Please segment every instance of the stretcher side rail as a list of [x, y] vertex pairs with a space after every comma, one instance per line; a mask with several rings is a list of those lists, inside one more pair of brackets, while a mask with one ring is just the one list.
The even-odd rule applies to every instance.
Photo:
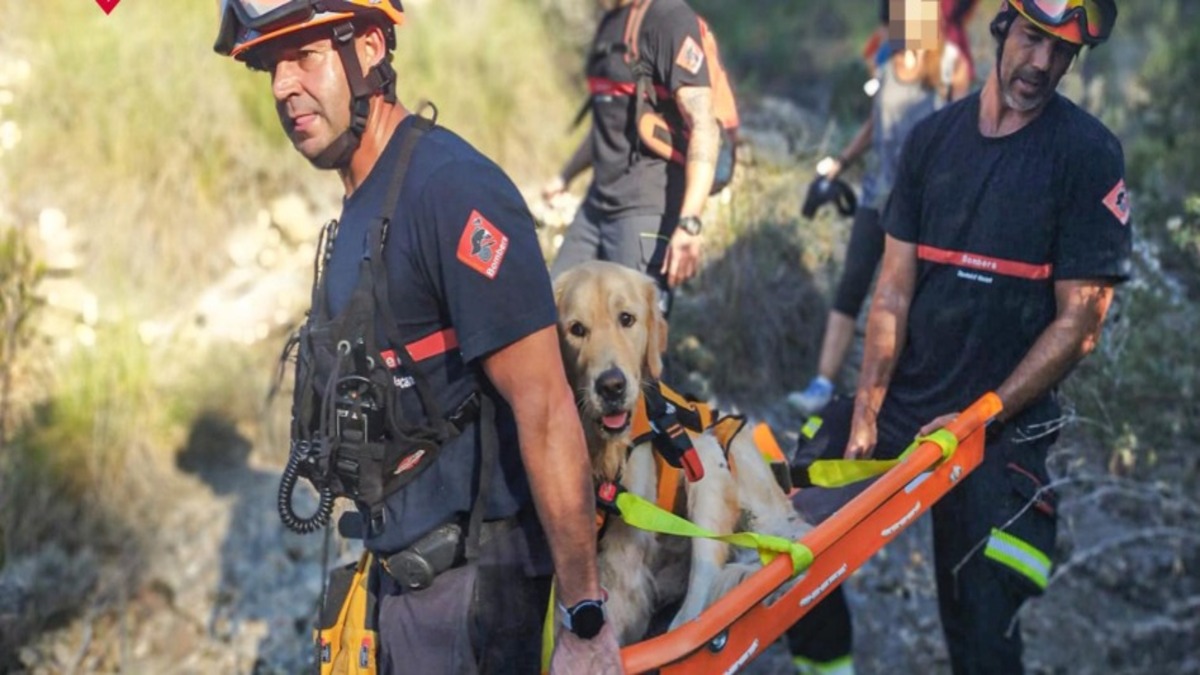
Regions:
[[980, 464], [984, 450], [984, 427], [1002, 408], [999, 398], [989, 392], [965, 410], [946, 427], [960, 441], [957, 450], [944, 462], [942, 447], [927, 441], [799, 541], [813, 551], [814, 560], [802, 578], [769, 603], [764, 602], [792, 578], [791, 560], [785, 555], [777, 558], [707, 609], [696, 619], [668, 633], [623, 648], [622, 659], [626, 672], [695, 673], [735, 673], [761, 653], [820, 601]]

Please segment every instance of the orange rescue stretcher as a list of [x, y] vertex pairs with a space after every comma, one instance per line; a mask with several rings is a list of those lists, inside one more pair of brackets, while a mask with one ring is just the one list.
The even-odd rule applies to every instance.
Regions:
[[932, 441], [923, 442], [903, 460], [799, 541], [813, 553], [813, 561], [799, 581], [769, 604], [765, 602], [794, 576], [790, 557], [779, 556], [711, 606], [696, 619], [668, 633], [623, 648], [622, 661], [628, 673], [734, 673], [762, 653], [791, 626], [878, 551], [912, 523], [983, 461], [985, 426], [999, 413], [1003, 405], [993, 392], [981, 397], [945, 428], [959, 440], [957, 448], [946, 458], [941, 447]]

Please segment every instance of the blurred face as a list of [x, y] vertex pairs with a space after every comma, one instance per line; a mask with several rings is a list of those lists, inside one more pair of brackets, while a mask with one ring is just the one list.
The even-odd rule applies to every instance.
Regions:
[[1035, 110], [1048, 102], [1079, 50], [1078, 46], [1059, 39], [1041, 30], [1022, 16], [1018, 15], [1012, 24], [1005, 41], [998, 71], [1000, 87], [1005, 105], [1014, 110], [1024, 112]]
[[923, 49], [936, 49], [939, 44], [939, 0], [889, 0], [889, 14], [888, 37], [893, 44], [903, 48], [912, 50]]
[[296, 149], [311, 162], [349, 127], [351, 94], [341, 59], [329, 38], [313, 39], [312, 33], [301, 32], [294, 36], [286, 36], [263, 46], [254, 56], [271, 75], [272, 91], [281, 125]]

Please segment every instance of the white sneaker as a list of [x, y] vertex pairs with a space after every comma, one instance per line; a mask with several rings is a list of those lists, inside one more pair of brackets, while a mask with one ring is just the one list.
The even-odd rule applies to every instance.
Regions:
[[811, 381], [804, 391], [790, 393], [787, 398], [788, 403], [805, 414], [814, 414], [826, 406], [834, 395], [834, 387], [833, 382], [819, 375]]

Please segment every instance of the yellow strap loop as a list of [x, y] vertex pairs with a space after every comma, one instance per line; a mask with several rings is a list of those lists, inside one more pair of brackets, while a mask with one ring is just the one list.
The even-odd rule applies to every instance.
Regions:
[[918, 436], [897, 459], [891, 460], [839, 460], [835, 459], [814, 461], [807, 469], [809, 480], [815, 486], [831, 488], [845, 486], [883, 474], [903, 461], [924, 442], [933, 442], [941, 448], [944, 461], [950, 458], [958, 447], [958, 438], [947, 429], [941, 428], [926, 436]]

